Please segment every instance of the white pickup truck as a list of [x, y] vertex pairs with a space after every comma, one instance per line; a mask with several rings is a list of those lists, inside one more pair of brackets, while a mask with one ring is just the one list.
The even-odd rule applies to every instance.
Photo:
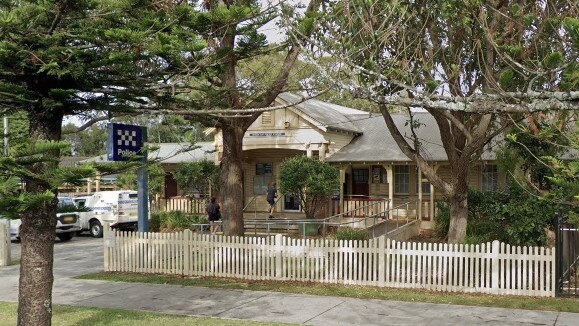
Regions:
[[120, 190], [118, 191], [103, 191], [95, 192], [90, 196], [76, 197], [72, 198], [79, 210], [85, 210], [78, 213], [80, 221], [81, 231], [89, 231], [93, 237], [103, 237], [103, 230], [102, 226], [106, 222], [112, 227], [129, 230], [135, 230], [138, 222], [138, 207], [137, 192], [130, 190]]
[[[58, 209], [66, 211], [67, 212], [60, 212], [56, 214], [57, 223], [55, 232], [60, 241], [70, 241], [76, 233], [81, 230], [79, 222], [79, 213], [73, 212], [74, 204], [71, 198], [65, 197], [58, 197], [59, 202], [58, 205]], [[10, 238], [15, 241], [20, 239], [21, 219], [14, 219], [10, 221]]]

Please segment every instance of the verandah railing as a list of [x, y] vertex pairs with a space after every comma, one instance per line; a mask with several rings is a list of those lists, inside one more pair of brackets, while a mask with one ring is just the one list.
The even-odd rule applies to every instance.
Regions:
[[151, 211], [156, 212], [162, 212], [181, 211], [188, 214], [206, 214], [205, 208], [210, 199], [206, 198], [201, 198], [179, 197], [175, 197], [173, 198], [158, 198], [150, 200], [150, 207]]
[[105, 271], [113, 271], [205, 276], [230, 277], [257, 280], [280, 280], [365, 285], [384, 287], [429, 289], [428, 290], [538, 296], [554, 296], [555, 282], [555, 253], [553, 248], [508, 246], [497, 241], [479, 245], [459, 245], [399, 242], [381, 237], [365, 241], [342, 241], [323, 239], [292, 239], [280, 235], [267, 237], [230, 237], [194, 233], [188, 230], [176, 233], [143, 233], [116, 231], [106, 228], [104, 261]]

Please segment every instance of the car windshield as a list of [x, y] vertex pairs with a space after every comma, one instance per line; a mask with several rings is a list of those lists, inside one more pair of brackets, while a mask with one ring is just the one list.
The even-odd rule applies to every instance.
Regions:
[[59, 203], [58, 202], [58, 207], [60, 208], [68, 206], [75, 206], [74, 203], [71, 198], [65, 197], [58, 197]]

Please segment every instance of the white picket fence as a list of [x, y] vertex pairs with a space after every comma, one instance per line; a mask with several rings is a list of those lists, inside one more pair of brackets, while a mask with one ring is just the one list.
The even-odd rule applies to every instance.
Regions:
[[555, 296], [555, 250], [536, 247], [515, 247], [496, 242], [477, 245], [459, 245], [401, 242], [391, 240], [383, 237], [365, 241], [344, 241], [315, 239], [292, 239], [280, 235], [268, 237], [227, 237], [218, 235], [198, 234], [187, 231], [176, 233], [130, 233], [107, 229], [105, 234], [104, 271], [176, 274], [194, 276], [231, 277], [256, 280], [302, 281], [400, 288], [411, 288], [441, 291], [466, 292], [534, 296]]
[[0, 267], [6, 266], [10, 264], [11, 260], [10, 249], [10, 237], [8, 225], [4, 221], [0, 221]]

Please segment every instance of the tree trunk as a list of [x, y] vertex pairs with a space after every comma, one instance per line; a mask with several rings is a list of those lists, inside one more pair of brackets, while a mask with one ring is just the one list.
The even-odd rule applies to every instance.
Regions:
[[468, 191], [467, 176], [462, 175], [455, 185], [453, 194], [450, 198], [450, 222], [448, 236], [448, 243], [463, 243], [465, 239], [466, 234], [468, 211]]
[[[21, 238], [21, 254], [19, 288], [18, 325], [51, 325], [52, 309], [53, 260], [56, 220], [56, 213], [58, 200], [56, 199], [44, 204], [42, 208], [22, 213], [22, 222], [20, 234]], [[29, 134], [32, 141], [60, 140], [61, 133], [62, 115], [46, 109], [42, 109], [29, 114]], [[26, 183], [24, 191], [28, 193], [43, 193], [47, 191], [51, 191], [57, 194], [57, 189], [52, 189], [48, 183], [30, 180], [24, 180]], [[37, 173], [57, 169], [57, 163], [50, 162], [36, 163], [31, 169]], [[60, 151], [56, 151], [50, 155], [58, 159]]]
[[222, 191], [219, 192], [228, 196], [221, 199], [222, 207], [221, 211], [222, 215], [224, 230], [224, 235], [233, 235], [244, 236], [243, 205], [244, 201], [243, 194], [243, 175], [242, 164], [243, 158], [242, 143], [245, 130], [242, 126], [234, 124], [224, 124], [222, 129], [223, 141], [223, 154], [221, 163], [220, 184]]

